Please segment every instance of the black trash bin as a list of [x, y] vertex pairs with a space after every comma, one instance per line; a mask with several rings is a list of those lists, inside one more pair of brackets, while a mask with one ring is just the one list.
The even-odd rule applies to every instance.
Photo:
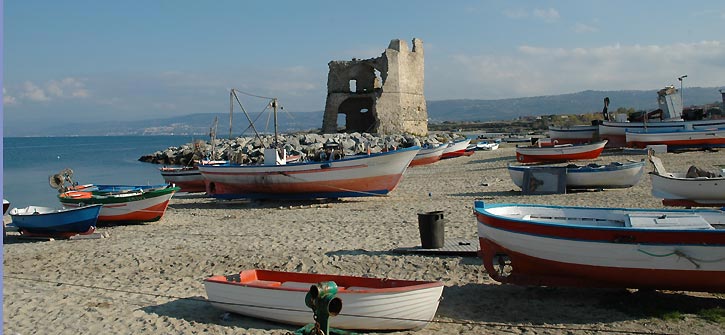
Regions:
[[425, 249], [436, 249], [444, 247], [444, 218], [443, 211], [432, 211], [434, 212], [418, 213], [418, 222], [422, 248]]

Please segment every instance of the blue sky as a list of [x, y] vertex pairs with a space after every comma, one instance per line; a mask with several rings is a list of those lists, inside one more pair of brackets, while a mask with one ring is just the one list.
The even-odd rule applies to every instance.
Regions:
[[144, 119], [199, 113], [228, 111], [228, 90], [233, 87], [256, 94], [279, 97], [288, 112], [322, 111], [325, 105], [328, 61], [378, 57], [393, 39], [423, 39], [425, 53], [425, 93], [428, 100], [459, 99], [495, 99], [570, 93], [588, 90], [657, 89], [667, 84], [679, 85], [677, 76], [688, 74], [683, 86], [714, 87], [725, 86], [725, 1], [633, 1], [629, 0], [583, 1], [241, 1], [59, 1], [17, 0], [4, 2], [4, 22], [3, 99], [5, 127], [50, 123]]

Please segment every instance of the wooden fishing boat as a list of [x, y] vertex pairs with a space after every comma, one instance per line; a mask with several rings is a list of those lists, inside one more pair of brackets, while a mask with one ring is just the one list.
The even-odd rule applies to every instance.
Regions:
[[494, 141], [490, 142], [485, 140], [481, 141], [479, 141], [476, 145], [476, 150], [489, 151], [497, 150], [498, 149], [500, 144], [499, 143]]
[[609, 147], [621, 147], [627, 145], [627, 133], [643, 133], [646, 127], [647, 132], [670, 132], [688, 129], [702, 129], [725, 128], [725, 119], [698, 120], [690, 121], [685, 121], [678, 118], [673, 120], [665, 120], [657, 122], [626, 122], [604, 121], [599, 127], [600, 138], [610, 141]]
[[606, 140], [587, 144], [575, 145], [568, 144], [549, 146], [521, 146], [516, 148], [516, 158], [518, 162], [523, 163], [566, 161], [572, 160], [593, 159], [599, 157], [607, 142]]
[[659, 107], [657, 110], [642, 114], [643, 117], [636, 119], [629, 118], [625, 115], [616, 115], [614, 120], [609, 120], [605, 113], [605, 121], [599, 125], [599, 137], [608, 141], [607, 147], [621, 147], [627, 145], [627, 133], [662, 132], [670, 132], [682, 130], [691, 130], [725, 128], [725, 119], [721, 119], [713, 118], [709, 119], [703, 118], [683, 118], [687, 113], [683, 110], [682, 105], [681, 96], [678, 91], [674, 86], [667, 86], [657, 92], [658, 96], [657, 101]]
[[[166, 166], [159, 168], [162, 177], [167, 184], [172, 184], [180, 188], [180, 192], [205, 192], [206, 189], [203, 176], [198, 169], [198, 165], [195, 164], [191, 166], [178, 166], [168, 167]], [[199, 162], [203, 164], [226, 164], [228, 161], [210, 161], [206, 160]]]
[[58, 197], [62, 205], [69, 208], [86, 206], [92, 204], [103, 204], [98, 220], [103, 222], [114, 221], [127, 221], [142, 222], [157, 221], [162, 218], [173, 195], [180, 188], [165, 184], [144, 186], [130, 185], [96, 185], [90, 184], [73, 187], [60, 193]]
[[725, 128], [700, 129], [659, 130], [646, 128], [648, 129], [629, 130], [625, 132], [627, 146], [640, 148], [644, 148], [650, 145], [664, 144], [671, 148], [704, 148], [721, 147], [725, 146]]
[[548, 130], [549, 132], [549, 136], [554, 144], [581, 144], [590, 143], [596, 140], [598, 133], [599, 125], [593, 125], [589, 126], [585, 125], [575, 125], [571, 126], [549, 126]]
[[522, 285], [605, 287], [721, 292], [725, 291], [725, 233], [725, 212], [714, 210], [682, 210], [573, 207], [515, 204], [486, 204], [477, 200], [474, 205], [483, 262], [487, 272], [493, 279], [501, 282]]
[[464, 156], [469, 156], [473, 154], [474, 151], [466, 150], [470, 143], [471, 139], [463, 139], [465, 140], [456, 141], [448, 144], [448, 147], [444, 150], [441, 158], [444, 159], [457, 157]]
[[663, 204], [668, 206], [703, 207], [720, 207], [725, 206], [725, 176], [720, 170], [719, 173], [701, 173], [697, 167], [691, 166], [688, 172], [667, 172], [660, 159], [656, 157], [650, 151], [649, 159], [654, 168], [650, 174], [652, 185], [651, 194], [655, 197], [663, 199]]
[[96, 224], [102, 205], [89, 205], [76, 208], [63, 208], [59, 209], [36, 206], [30, 206], [23, 208], [14, 208], [9, 211], [14, 226], [18, 228], [21, 234], [28, 235], [62, 237], [68, 237], [80, 234], [89, 234], [94, 232]]
[[[397, 150], [366, 155], [347, 156], [343, 158], [319, 162], [315, 161], [287, 164], [240, 165], [236, 164], [214, 165], [200, 165], [199, 168], [205, 180], [207, 194], [215, 198], [290, 199], [336, 198], [345, 197], [359, 197], [385, 195], [396, 188], [408, 166], [420, 148], [416, 146]], [[274, 156], [274, 148], [272, 152], [270, 156]]]
[[638, 183], [644, 173], [644, 161], [630, 162], [623, 163], [615, 162], [605, 165], [601, 165], [594, 163], [586, 165], [579, 165], [573, 164], [563, 165], [559, 164], [527, 165], [508, 165], [508, 171], [515, 185], [523, 189], [524, 182], [524, 178], [526, 171], [546, 170], [563, 170], [566, 177], [566, 187], [569, 189], [596, 189], [619, 188], [626, 188], [631, 187]]
[[[271, 147], [263, 149], [264, 161], [260, 164], [249, 165], [233, 164], [210, 165], [205, 163], [198, 166], [205, 181], [206, 191], [209, 196], [227, 199], [243, 198], [254, 199], [306, 199], [375, 196], [384, 195], [396, 188], [408, 166], [421, 148], [417, 146], [385, 152], [350, 156], [345, 156], [338, 145], [331, 143], [320, 154], [317, 161], [290, 162], [284, 149], [280, 148], [277, 142], [277, 116], [278, 102], [276, 98], [269, 98], [268, 106], [272, 108], [274, 115], [275, 142]], [[236, 101], [240, 104], [236, 90], [232, 89], [229, 103]], [[252, 119], [242, 108], [248, 120]], [[256, 133], [256, 128], [250, 126]]]
[[331, 327], [348, 330], [402, 330], [422, 328], [434, 318], [441, 296], [444, 284], [437, 281], [421, 281], [385, 279], [336, 275], [283, 272], [252, 269], [226, 276], [220, 275], [207, 278], [204, 282], [209, 302], [215, 307], [226, 311], [287, 324], [302, 325], [313, 323], [313, 311], [305, 305], [305, 297], [311, 286], [319, 282], [334, 281], [338, 287], [337, 295], [342, 301], [342, 309], [340, 314], [329, 319]]
[[441, 159], [443, 152], [447, 147], [444, 143], [439, 145], [426, 147], [421, 148], [419, 152], [415, 156], [409, 165], [410, 167], [435, 163]]
[[163, 167], [159, 168], [161, 175], [166, 183], [175, 185], [180, 188], [180, 192], [205, 192], [205, 185], [203, 177], [199, 171], [197, 166], [189, 166], [187, 167]]

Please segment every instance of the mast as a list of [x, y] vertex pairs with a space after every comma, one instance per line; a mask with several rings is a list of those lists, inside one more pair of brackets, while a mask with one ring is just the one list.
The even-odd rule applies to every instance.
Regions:
[[233, 112], [233, 104], [234, 90], [233, 87], [230, 91], [230, 104], [229, 123], [229, 138], [231, 141], [232, 137], [232, 124], [233, 116], [232, 118]]
[[271, 103], [272, 105], [273, 110], [274, 130], [275, 134], [274, 141], [274, 147], [278, 149], [278, 134], [277, 113], [277, 104], [278, 106], [277, 98], [273, 98]]
[[213, 122], [213, 126], [210, 129], [210, 138], [212, 149], [211, 156], [211, 160], [216, 160], [216, 156], [215, 149], [216, 149], [215, 142], [216, 134], [217, 130], [218, 118], [216, 115]]

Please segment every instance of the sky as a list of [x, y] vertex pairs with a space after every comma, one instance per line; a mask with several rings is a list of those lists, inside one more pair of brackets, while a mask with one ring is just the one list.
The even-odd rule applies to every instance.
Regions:
[[[5, 128], [34, 124], [56, 124], [97, 121], [153, 119], [197, 113], [227, 112], [230, 87], [260, 95], [277, 97], [289, 113], [324, 110], [329, 61], [379, 57], [393, 38], [412, 44], [412, 38], [422, 39], [425, 52], [425, 95], [427, 100], [464, 99], [499, 99], [571, 93], [587, 90], [653, 90], [669, 84], [698, 87], [725, 87], [725, 0], [684, 1], [616, 0], [562, 1], [331, 1], [185, 1], [5, 0], [3, 20], [3, 119]], [[676, 78], [688, 75], [681, 84]]]

